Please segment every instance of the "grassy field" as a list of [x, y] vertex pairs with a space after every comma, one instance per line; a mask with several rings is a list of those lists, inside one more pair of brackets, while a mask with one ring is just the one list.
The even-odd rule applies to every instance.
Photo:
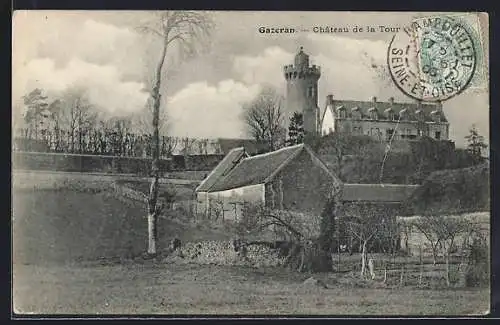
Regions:
[[[381, 285], [380, 273], [375, 281], [355, 281], [352, 273], [333, 273], [315, 275], [327, 284], [329, 288], [304, 287], [303, 282], [311, 274], [301, 274], [282, 269], [254, 269], [245, 267], [187, 264], [146, 261], [135, 258], [146, 250], [147, 234], [144, 202], [120, 200], [104, 181], [96, 180], [95, 184], [72, 182], [65, 182], [49, 180], [44, 186], [26, 183], [13, 190], [13, 296], [15, 311], [22, 313], [36, 313], [143, 314], [147, 313], [170, 314], [308, 314], [341, 315], [357, 314], [370, 315], [463, 315], [488, 311], [490, 292], [486, 289], [420, 289], [410, 286], [400, 288]], [[160, 222], [160, 248], [164, 248], [174, 236], [184, 241], [212, 240], [227, 240], [233, 237], [226, 230], [184, 220], [170, 220], [163, 217]]]
[[304, 286], [303, 281], [311, 275], [294, 273], [279, 269], [255, 269], [240, 267], [164, 264], [150, 262], [145, 264], [91, 265], [41, 267], [24, 265], [15, 267], [14, 290], [15, 311], [19, 312], [69, 314], [87, 313], [92, 314], [271, 314], [366, 315], [456, 315], [479, 314], [488, 310], [489, 293], [485, 290], [474, 289], [422, 290], [408, 287], [391, 289], [381, 287], [359, 288], [350, 281], [342, 281], [341, 276], [333, 273], [318, 275], [327, 284], [328, 288]]

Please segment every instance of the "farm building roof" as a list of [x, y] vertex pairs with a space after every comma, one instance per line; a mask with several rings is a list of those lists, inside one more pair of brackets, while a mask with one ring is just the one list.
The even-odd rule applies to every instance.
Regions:
[[271, 152], [244, 158], [241, 162], [225, 176], [219, 179], [208, 191], [221, 191], [246, 186], [265, 183], [266, 179], [270, 176], [279, 168], [300, 152], [304, 147], [304, 145], [299, 145], [287, 147]]
[[229, 151], [229, 152], [212, 171], [200, 184], [196, 189], [197, 192], [205, 192], [209, 190], [220, 178], [228, 174], [244, 157], [248, 157], [245, 151], [245, 148], [241, 147], [242, 148], [235, 148]]
[[354, 201], [377, 202], [392, 202], [397, 203], [405, 201], [420, 185], [389, 184], [343, 184], [342, 201]]

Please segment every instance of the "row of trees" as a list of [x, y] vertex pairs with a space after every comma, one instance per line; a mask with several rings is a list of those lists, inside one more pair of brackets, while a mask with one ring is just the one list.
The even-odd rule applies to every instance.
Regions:
[[[117, 123], [99, 123], [96, 128], [85, 130], [80, 129], [75, 132], [59, 129], [42, 130], [38, 139], [33, 138], [34, 131], [28, 128], [18, 129], [14, 142], [14, 150], [25, 151], [34, 151], [87, 154], [138, 157], [152, 157], [153, 138], [151, 134], [138, 134], [130, 133], [128, 129], [124, 127], [126, 120], [122, 120]], [[169, 157], [175, 154], [193, 155], [224, 154], [217, 140], [201, 139], [184, 137], [160, 136], [160, 156]]]
[[[153, 144], [152, 134], [143, 131], [148, 131], [147, 123], [140, 113], [135, 116], [115, 117], [106, 117], [89, 99], [85, 89], [72, 87], [55, 97], [57, 98], [49, 101], [43, 90], [38, 87], [23, 97], [26, 110], [23, 117], [25, 127], [16, 129], [15, 139], [20, 150], [30, 150], [30, 144], [37, 144], [37, 150], [56, 152], [100, 154], [109, 154], [123, 156], [151, 156]], [[198, 139], [161, 136], [160, 141], [161, 156], [170, 156], [177, 148], [180, 153], [189, 154], [208, 154], [209, 150], [219, 154], [221, 149], [207, 139]], [[44, 144], [44, 150], [39, 144]]]

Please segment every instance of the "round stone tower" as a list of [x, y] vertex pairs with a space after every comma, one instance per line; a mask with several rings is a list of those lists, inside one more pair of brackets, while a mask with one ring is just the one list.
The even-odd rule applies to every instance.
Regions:
[[320, 67], [315, 65], [309, 66], [309, 56], [303, 50], [301, 46], [299, 52], [296, 54], [293, 65], [288, 65], [284, 66], [284, 75], [287, 83], [286, 87], [285, 106], [286, 125], [288, 126], [290, 119], [294, 112], [298, 112], [303, 114], [304, 124], [304, 130], [307, 135], [315, 135], [318, 131], [319, 116], [318, 101], [318, 81], [320, 77]]

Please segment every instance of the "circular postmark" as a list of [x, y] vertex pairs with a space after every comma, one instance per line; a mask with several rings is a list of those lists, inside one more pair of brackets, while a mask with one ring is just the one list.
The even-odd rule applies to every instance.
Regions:
[[462, 92], [469, 84], [473, 78], [477, 63], [476, 42], [472, 31], [463, 20], [454, 17], [441, 16], [422, 18], [415, 20], [400, 32], [394, 35], [388, 47], [387, 62], [392, 79], [399, 89], [407, 95], [415, 99], [425, 101], [444, 101]]

